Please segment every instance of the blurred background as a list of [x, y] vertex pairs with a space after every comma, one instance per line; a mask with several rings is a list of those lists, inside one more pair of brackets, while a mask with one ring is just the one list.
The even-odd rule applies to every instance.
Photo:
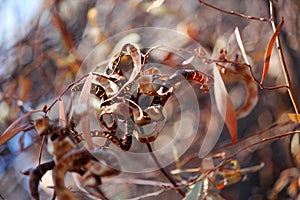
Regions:
[[[34, 0], [30, 1], [14, 0], [0, 0], [0, 129], [1, 133], [17, 118], [31, 109], [41, 108], [55, 98], [62, 90], [66, 84], [74, 80], [82, 62], [97, 45], [116, 34], [135, 28], [150, 27], [160, 27], [175, 30], [183, 33], [200, 43], [212, 58], [218, 58], [220, 49], [227, 48], [229, 58], [235, 58], [238, 50], [233, 37], [235, 27], [239, 28], [245, 49], [250, 61], [255, 77], [259, 80], [262, 72], [265, 52], [269, 41], [273, 33], [270, 23], [262, 21], [252, 20], [226, 14], [205, 6], [196, 0], [165, 0], [162, 5], [147, 12], [153, 1], [139, 0]], [[286, 137], [279, 140], [264, 143], [242, 152], [235, 157], [238, 161], [242, 168], [257, 165], [264, 161], [265, 167], [256, 173], [251, 173], [239, 184], [229, 185], [217, 193], [226, 199], [266, 199], [271, 191], [282, 170], [295, 166], [290, 150], [290, 138]], [[295, 112], [285, 88], [277, 90], [259, 90], [259, 102], [250, 115], [238, 121], [238, 142], [237, 146], [231, 146], [228, 134], [222, 134], [218, 143], [212, 153], [224, 152], [232, 153], [245, 146], [258, 141], [264, 137], [279, 134], [292, 129], [294, 124], [288, 122], [287, 113]], [[40, 143], [33, 132], [21, 133], [0, 147], [0, 193], [4, 199], [31, 199], [28, 190], [28, 177], [22, 176], [21, 171], [36, 166]], [[278, 24], [283, 16], [285, 21], [280, 34], [284, 55], [291, 78], [291, 83], [296, 103], [300, 104], [300, 72], [299, 68], [300, 60], [300, 2], [296, 0], [274, 0], [276, 23]], [[111, 184], [118, 184], [118, 191], [104, 184], [103, 190], [110, 199], [129, 199], [158, 190], [155, 186], [134, 184], [127, 184], [126, 180], [141, 179], [145, 180], [166, 181], [156, 172], [146, 174], [122, 174], [115, 180], [106, 180]], [[270, 16], [269, 1], [263, 0], [259, 1], [253, 0], [242, 1], [234, 0], [210, 0], [206, 2], [222, 9], [268, 19]], [[268, 76], [264, 84], [268, 86], [280, 85], [285, 83], [277, 52], [273, 50]], [[185, 168], [199, 167], [201, 162], [197, 157], [199, 149], [199, 135], [191, 147], [181, 159], [187, 159], [191, 158]], [[173, 190], [154, 196], [142, 199], [163, 199], [167, 198], [180, 199]], [[46, 188], [48, 182], [43, 180], [45, 184], [41, 191], [41, 199], [51, 198], [52, 190]], [[287, 193], [285, 189], [279, 194], [278, 199], [287, 199]], [[166, 168], [171, 170], [176, 168], [175, 163]], [[193, 175], [187, 173], [186, 178]]]

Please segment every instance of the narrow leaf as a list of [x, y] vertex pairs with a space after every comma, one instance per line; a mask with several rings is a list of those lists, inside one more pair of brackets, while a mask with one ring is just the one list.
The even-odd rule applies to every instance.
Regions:
[[233, 105], [229, 96], [227, 92], [219, 71], [215, 65], [214, 70], [214, 94], [213, 98], [217, 106], [212, 106], [211, 111], [211, 117], [206, 134], [203, 140], [201, 147], [199, 151], [199, 157], [204, 158], [213, 148], [217, 142], [222, 132], [225, 123], [227, 126], [232, 139], [232, 143], [236, 143], [237, 133], [237, 127], [236, 114]]
[[94, 147], [93, 146], [92, 139], [90, 135], [90, 117], [89, 113], [90, 97], [91, 83], [92, 85], [93, 75], [91, 74], [89, 74], [83, 86], [83, 88], [80, 94], [79, 100], [79, 104], [83, 104], [87, 105], [87, 110], [88, 110], [87, 114], [83, 115], [80, 121], [81, 129], [82, 127], [83, 136], [90, 150], [93, 150]]
[[147, 12], [151, 11], [152, 9], [157, 8], [161, 6], [163, 4], [164, 0], [154, 0], [153, 2], [147, 10]]
[[64, 105], [63, 101], [61, 99], [57, 100], [59, 101], [59, 125], [63, 127], [66, 127], [66, 117]]
[[191, 63], [193, 61], [194, 57], [193, 55], [192, 57], [191, 57], [188, 59], [183, 61], [182, 64], [183, 65], [187, 65]]
[[261, 84], [263, 84], [264, 81], [268, 72], [269, 68], [270, 60], [272, 51], [276, 38], [279, 34], [282, 27], [284, 23], [284, 22], [283, 18], [282, 20], [276, 29], [276, 30], [272, 36], [268, 44], [265, 56], [264, 66], [262, 76], [260, 83]]
[[13, 122], [3, 133], [1, 136], [1, 137], [8, 133], [8, 132], [14, 128], [20, 123], [21, 123], [22, 120], [28, 117], [33, 114], [39, 112], [43, 112], [40, 110], [33, 110], [31, 111], [26, 113]]
[[21, 131], [25, 129], [24, 128], [30, 123], [25, 123], [27, 124], [24, 124], [18, 127], [13, 128], [5, 132], [5, 134], [2, 134], [0, 137], [0, 146], [7, 142], [8, 141], [17, 134]]
[[184, 199], [185, 200], [194, 200], [199, 199], [200, 196], [202, 192], [202, 189], [203, 181], [199, 181], [201, 182], [196, 183], [193, 188], [189, 191]]
[[289, 117], [291, 121], [298, 123], [300, 123], [300, 114], [292, 113], [288, 113], [288, 117]]
[[203, 140], [201, 147], [199, 151], [199, 158], [203, 158], [209, 154], [210, 152], [216, 144], [222, 132], [222, 130], [224, 126], [224, 120], [217, 116], [220, 116], [218, 109], [217, 110], [216, 106], [212, 106], [211, 111], [211, 116], [209, 124], [207, 129], [206, 134]]
[[217, 67], [214, 67], [214, 89], [216, 102], [217, 108], [219, 112], [223, 118], [230, 134], [231, 135], [232, 143], [234, 144], [236, 143], [237, 135], [237, 122], [236, 115], [233, 104], [227, 91], [219, 71]]
[[31, 84], [32, 86], [31, 80], [29, 78], [25, 78], [27, 77], [20, 75], [22, 76], [19, 76], [18, 80], [19, 84], [18, 85], [18, 99], [22, 101], [26, 101], [29, 95], [31, 88]]
[[247, 58], [245, 49], [243, 44], [242, 41], [238, 27], [236, 27], [235, 30], [235, 34], [237, 42], [241, 51], [246, 64], [249, 64], [249, 62]]

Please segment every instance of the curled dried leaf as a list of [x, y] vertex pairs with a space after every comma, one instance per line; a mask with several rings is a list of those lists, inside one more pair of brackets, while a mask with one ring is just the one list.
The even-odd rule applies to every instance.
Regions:
[[139, 77], [138, 82], [138, 87], [141, 93], [150, 95], [155, 94], [156, 94], [156, 91], [153, 84], [153, 76], [149, 75], [145, 75], [141, 77]]

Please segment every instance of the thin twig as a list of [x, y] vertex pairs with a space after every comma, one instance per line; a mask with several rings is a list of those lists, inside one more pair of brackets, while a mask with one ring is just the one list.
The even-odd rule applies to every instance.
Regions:
[[[295, 101], [295, 98], [293, 93], [291, 90], [291, 83], [289, 74], [285, 60], [281, 46], [281, 44], [279, 36], [277, 36], [276, 39], [277, 48], [279, 57], [284, 75], [285, 79], [287, 85], [288, 93], [292, 102], [294, 109], [297, 115], [299, 115], [299, 110]], [[274, 33], [276, 30], [276, 26], [274, 16], [274, 9], [273, 2], [270, 0], [270, 9], [271, 23]]]
[[254, 140], [258, 140], [257, 138], [261, 139], [262, 137], [263, 139], [263, 135], [266, 135], [271, 132], [279, 128], [279, 127], [282, 128], [286, 126], [291, 125], [293, 122], [290, 120], [286, 120], [288, 121], [280, 122], [276, 122], [264, 129], [254, 133], [247, 137], [241, 138], [241, 140], [239, 140], [235, 146], [232, 146], [232, 144], [225, 145], [214, 149], [209, 155], [214, 155], [221, 152], [227, 152], [231, 151], [237, 146], [244, 146]]
[[17, 134], [25, 129], [30, 123], [31, 122], [26, 122], [26, 123], [17, 127], [12, 129], [13, 130], [5, 131], [5, 135], [4, 132], [1, 136], [0, 134], [0, 146], [7, 142], [8, 141]]
[[228, 11], [215, 6], [208, 3], [202, 0], [197, 0], [201, 3], [209, 7], [224, 13], [237, 16], [247, 19], [262, 21], [269, 22], [272, 20], [264, 18], [250, 16], [239, 13], [232, 11]]
[[183, 199], [185, 196], [185, 195], [183, 191], [180, 190], [182, 189], [177, 188], [177, 184], [176, 183], [173, 179], [164, 169], [161, 165], [153, 152], [152, 148], [150, 144], [151, 143], [146, 143], [148, 149], [151, 156], [155, 163], [159, 168], [160, 170], [164, 175], [172, 184], [176, 189], [176, 190], [180, 195]]
[[226, 157], [226, 161], [227, 160], [231, 159], [241, 152], [254, 146], [258, 145], [267, 141], [273, 140], [276, 139], [280, 139], [280, 138], [295, 134], [300, 133], [300, 131], [291, 131], [277, 135], [264, 138], [261, 140], [255, 143], [249, 145], [245, 147], [240, 149], [232, 154], [230, 156]]
[[114, 179], [110, 179], [106, 181], [105, 180], [105, 184], [125, 184], [123, 183], [127, 184], [144, 185], [149, 186], [164, 187], [173, 187], [171, 186], [173, 185], [168, 182], [163, 182], [148, 180], [141, 179], [127, 178], [126, 179], [122, 178], [112, 178]]
[[90, 74], [86, 74], [79, 79], [69, 84], [60, 94], [52, 103], [45, 111], [46, 114], [56, 103], [56, 102], [60, 100], [65, 93], [72, 87], [76, 84], [78, 83], [89, 75]]
[[259, 89], [268, 90], [273, 90], [278, 89], [285, 88], [289, 89], [289, 87], [290, 86], [286, 85], [268, 86], [263, 86], [263, 84], [255, 78], [251, 65], [249, 65], [245, 63], [237, 62], [233, 61], [229, 61], [211, 60], [211, 61], [215, 62], [215, 63], [218, 67], [226, 69], [228, 71], [229, 71], [234, 74], [240, 74], [237, 71], [230, 69], [218, 63], [227, 63], [239, 65], [242, 65], [249, 68], [251, 79], [256, 82], [256, 84], [261, 88]]
[[42, 164], [41, 163], [42, 154], [43, 150], [46, 140], [46, 136], [43, 136], [41, 146], [39, 152], [38, 161], [38, 165]]
[[199, 161], [199, 153], [195, 152], [195, 153], [187, 155], [186, 157], [181, 160], [180, 161], [180, 165], [181, 167], [185, 165], [189, 162], [194, 159], [198, 159]]
[[161, 190], [154, 192], [148, 193], [134, 198], [126, 199], [127, 200], [138, 200], [150, 197], [158, 196], [160, 194], [166, 191], [165, 189], [161, 189]]

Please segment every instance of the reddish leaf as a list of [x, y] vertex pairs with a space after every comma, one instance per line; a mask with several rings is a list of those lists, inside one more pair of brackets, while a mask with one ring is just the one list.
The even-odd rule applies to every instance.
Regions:
[[235, 110], [232, 102], [225, 87], [224, 83], [222, 79], [219, 71], [217, 67], [214, 67], [214, 89], [216, 102], [217, 108], [219, 112], [223, 118], [226, 124], [228, 129], [231, 136], [232, 142], [233, 144], [236, 143], [237, 135], [237, 122]]
[[283, 18], [282, 20], [276, 29], [275, 33], [272, 36], [268, 44], [265, 56], [264, 66], [262, 76], [260, 83], [261, 84], [263, 84], [264, 81], [268, 72], [269, 68], [270, 60], [272, 51], [276, 38], [279, 34], [284, 22]]

